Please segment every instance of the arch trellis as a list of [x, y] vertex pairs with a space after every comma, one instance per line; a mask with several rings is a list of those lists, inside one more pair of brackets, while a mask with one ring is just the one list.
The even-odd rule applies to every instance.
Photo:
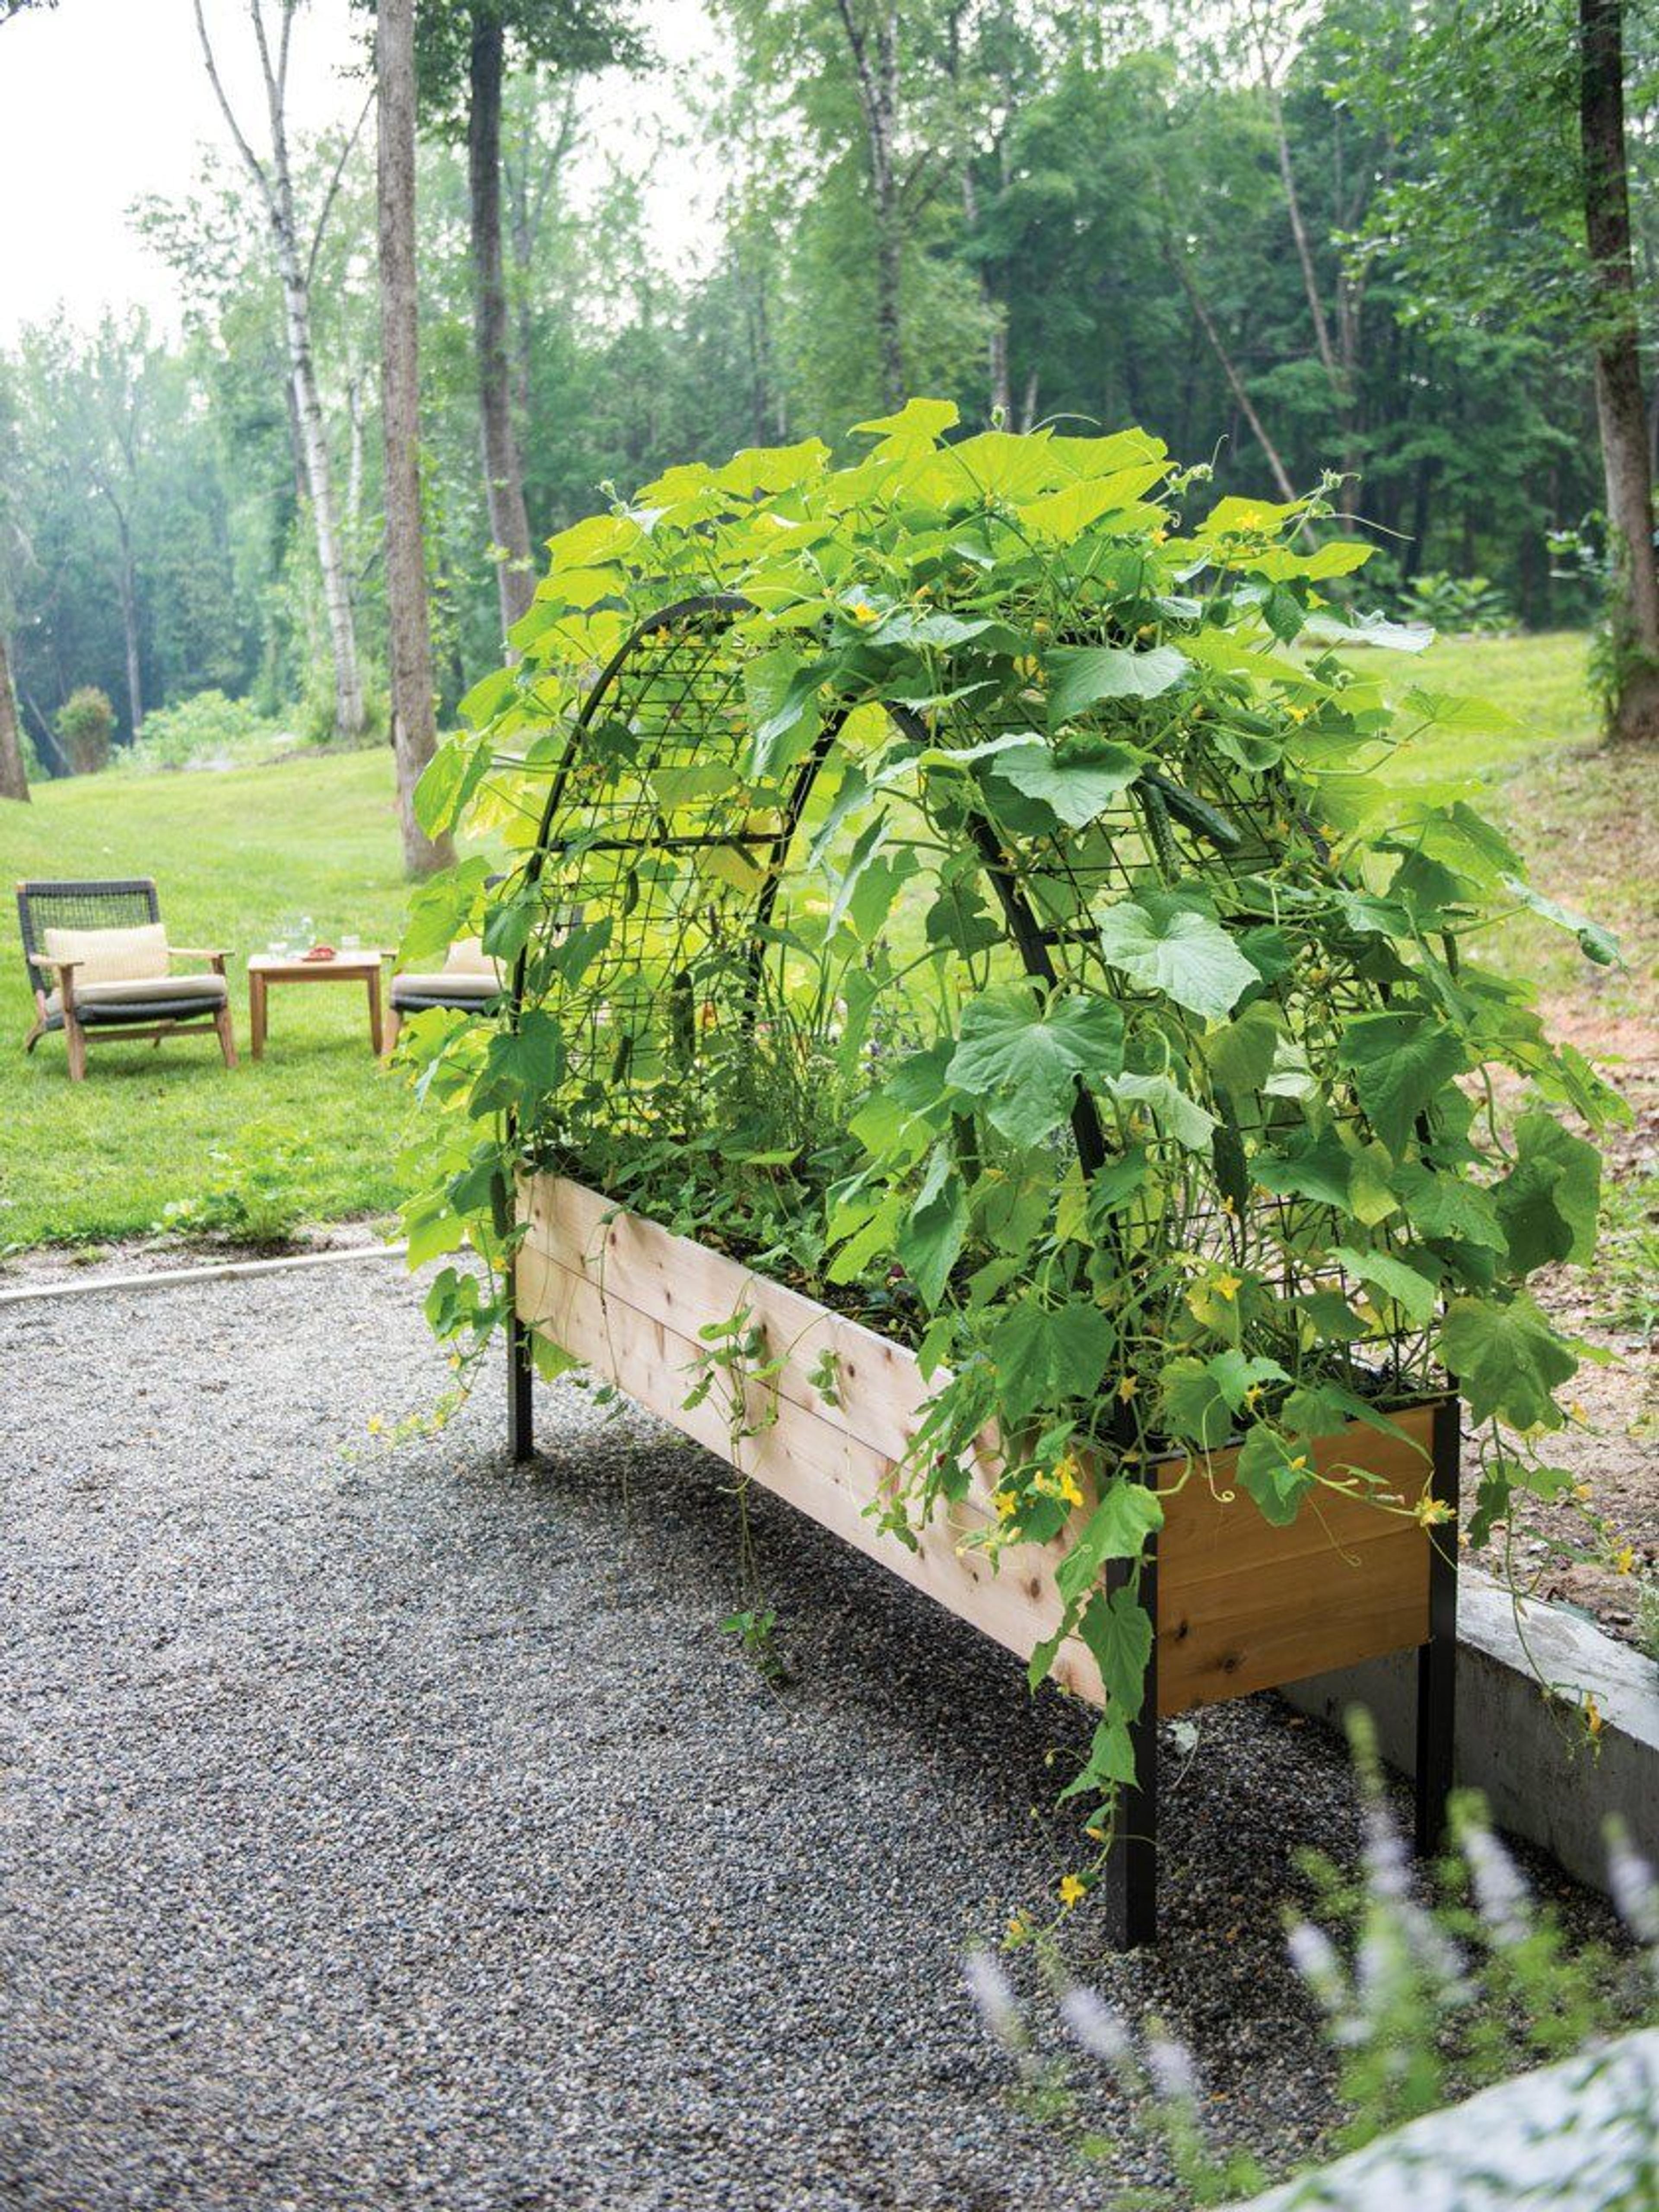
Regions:
[[[1101, 1808], [1118, 1932], [1150, 1931], [1157, 1716], [1403, 1646], [1422, 1652], [1419, 1832], [1432, 1841], [1448, 1773], [1454, 1549], [1435, 1532], [1455, 1510], [1459, 1418], [1444, 1376], [1454, 1338], [1476, 1359], [1485, 1417], [1540, 1425], [1535, 1333], [1511, 1372], [1498, 1358], [1526, 1272], [1579, 1236], [1576, 1199], [1521, 1220], [1539, 1191], [1582, 1188], [1583, 1149], [1547, 1115], [1517, 1125], [1518, 1164], [1457, 1080], [1498, 1059], [1592, 1115], [1599, 1102], [1582, 1066], [1550, 1052], [1521, 996], [1463, 971], [1458, 943], [1516, 889], [1515, 857], [1464, 805], [1394, 796], [1370, 769], [1395, 727], [1378, 691], [1316, 652], [1284, 652], [1362, 549], [1305, 545], [1317, 501], [1271, 511], [1227, 500], [1193, 526], [1163, 448], [1146, 438], [981, 437], [940, 444], [951, 410], [920, 402], [879, 425], [874, 454], [843, 471], [813, 445], [669, 473], [628, 507], [564, 532], [509, 669], [474, 697], [477, 727], [433, 771], [453, 817], [471, 793], [517, 851], [493, 891], [459, 880], [447, 927], [476, 929], [513, 967], [493, 1021], [433, 1032], [487, 1134], [470, 1156], [448, 1147], [434, 1209], [471, 1215], [479, 1247], [506, 1264], [515, 1449], [531, 1449], [529, 1347], [542, 1340], [592, 1367], [1102, 1709], [1080, 1785]], [[1496, 1510], [1522, 1461], [1495, 1429], [1483, 1455], [1483, 1506]], [[481, 1312], [464, 1284], [439, 1298], [457, 1331]]]
[[[559, 1021], [579, 1112], [603, 1099], [608, 1121], [644, 1139], [665, 1134], [646, 1108], [654, 1075], [669, 1076], [677, 1096], [717, 1032], [749, 1040], [767, 1005], [788, 997], [789, 933], [778, 926], [787, 895], [816, 880], [803, 866], [811, 802], [854, 706], [836, 699], [805, 753], [770, 780], [738, 773], [738, 757], [750, 731], [735, 627], [753, 609], [739, 594], [698, 595], [654, 611], [631, 631], [587, 690], [553, 771], [523, 879], [539, 896], [543, 918], [514, 965], [513, 1018], [550, 1004]], [[1017, 969], [1048, 996], [1066, 988], [1068, 956], [1089, 940], [1065, 908], [1089, 913], [1103, 887], [1123, 895], [1169, 850], [1245, 871], [1267, 850], [1263, 803], [1218, 776], [1201, 794], [1164, 778], [1153, 802], [1124, 797], [1103, 850], [1080, 855], [1057, 825], [1019, 845], [973, 800], [946, 806], [944, 829], [971, 846], [1001, 943], [981, 950], [988, 981], [1000, 968]], [[1152, 1933], [1155, 1887], [1157, 1692], [1152, 1689], [1131, 1729], [1135, 1771], [1115, 1806], [1119, 1835], [1109, 1864], [1114, 1924], [1124, 1942]], [[1449, 1780], [1450, 1565], [1424, 1546], [1423, 1827], [1427, 1839]], [[1071, 1144], [1085, 1178], [1102, 1173], [1119, 1153], [1094, 1092], [1080, 1079], [1068, 1118]], [[1455, 1423], [1441, 1405], [1429, 1414], [1419, 1441], [1437, 1495], [1455, 1494]], [[870, 702], [919, 754], [940, 737], [939, 725], [902, 700]], [[1109, 1566], [1105, 1588], [1131, 1587], [1151, 1610], [1157, 1607], [1158, 1546], [1149, 1541], [1139, 1563]], [[958, 713], [952, 735], [992, 744], [1030, 718]], [[519, 1449], [529, 1449], [528, 1366], [515, 1360]], [[1378, 1331], [1402, 1377], [1425, 1340]], [[596, 890], [611, 932], [601, 951], [583, 945]], [[1211, 1207], [1190, 1222], [1194, 1236], [1224, 1241], [1225, 1220]], [[521, 1153], [533, 1166], [541, 1158], [534, 1129], [514, 1132]], [[573, 946], [582, 949], [580, 978], [568, 982], [557, 963]], [[888, 791], [925, 818], [922, 799], [899, 784]], [[857, 848], [854, 814], [842, 844]]]

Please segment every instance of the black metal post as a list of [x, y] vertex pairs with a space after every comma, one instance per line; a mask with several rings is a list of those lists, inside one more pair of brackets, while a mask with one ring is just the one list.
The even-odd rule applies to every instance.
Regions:
[[530, 1331], [518, 1314], [514, 1285], [514, 1301], [507, 1328], [508, 1399], [507, 1437], [514, 1462], [521, 1464], [531, 1461], [535, 1455], [532, 1389], [534, 1371]]
[[1455, 1709], [1458, 1520], [1462, 1404], [1455, 1394], [1437, 1404], [1433, 1415], [1431, 1496], [1449, 1509], [1449, 1516], [1431, 1528], [1429, 1575], [1429, 1636], [1419, 1652], [1416, 1742], [1416, 1849], [1422, 1856], [1437, 1850], [1445, 1832], [1448, 1799], [1454, 1783]]
[[[1140, 1713], [1131, 1727], [1136, 1779], [1119, 1792], [1116, 1832], [1105, 1869], [1108, 1936], [1115, 1948], [1122, 1951], [1156, 1942], [1158, 1921], [1158, 1565], [1156, 1534], [1148, 1538], [1139, 1575], [1139, 1600], [1153, 1623], [1151, 1653], [1146, 1668]], [[1133, 1569], [1129, 1562], [1110, 1564], [1106, 1581], [1109, 1591], [1127, 1580]]]

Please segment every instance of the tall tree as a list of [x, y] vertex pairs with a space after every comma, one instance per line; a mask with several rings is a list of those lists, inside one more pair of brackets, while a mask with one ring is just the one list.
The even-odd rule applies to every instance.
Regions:
[[428, 0], [416, 17], [417, 64], [422, 98], [436, 121], [464, 134], [467, 153], [476, 355], [484, 482], [503, 631], [510, 629], [529, 606], [536, 586], [521, 459], [514, 418], [514, 379], [503, 243], [502, 192], [502, 102], [508, 68], [544, 69], [568, 78], [641, 57], [639, 38], [620, 0]]
[[[1443, 327], [1471, 323], [1544, 333], [1559, 344], [1576, 346], [1592, 368], [1613, 573], [1609, 733], [1659, 744], [1659, 579], [1653, 544], [1653, 473], [1640, 354], [1640, 301], [1634, 281], [1624, 0], [1497, 0], [1478, 10], [1441, 3], [1426, 21], [1410, 0], [1394, 0], [1391, 38], [1373, 33], [1355, 51], [1342, 92], [1390, 135], [1401, 153], [1401, 173], [1381, 191], [1364, 228], [1368, 251], [1392, 266], [1416, 315]], [[1651, 130], [1655, 83], [1650, 67], [1636, 75], [1648, 103], [1643, 125]]]
[[11, 668], [9, 637], [15, 617], [15, 602], [10, 588], [10, 574], [21, 547], [21, 534], [15, 507], [18, 454], [15, 410], [11, 397], [9, 380], [0, 363], [0, 798], [27, 801], [29, 791]]
[[1625, 103], [1624, 13], [1622, 0], [1579, 0], [1579, 118], [1586, 242], [1590, 259], [1593, 357], [1608, 514], [1624, 586], [1614, 648], [1626, 673], [1613, 713], [1615, 734], [1659, 744], [1659, 570], [1654, 546], [1653, 464], [1649, 441], [1634, 276]]
[[413, 0], [379, 0], [375, 31], [379, 265], [381, 331], [387, 623], [393, 746], [403, 854], [409, 873], [423, 876], [454, 862], [449, 834], [428, 840], [414, 813], [414, 787], [436, 749], [429, 611], [420, 484], [418, 330], [416, 259], [416, 146]]
[[264, 16], [265, 0], [246, 0], [265, 95], [270, 146], [262, 158], [240, 125], [224, 88], [200, 0], [194, 0], [196, 22], [210, 81], [233, 142], [262, 205], [282, 290], [295, 410], [316, 541], [333, 664], [337, 732], [348, 739], [362, 735], [367, 720], [350, 586], [342, 539], [313, 339], [312, 291], [319, 253], [339, 185], [362, 120], [347, 135], [307, 239], [303, 234], [295, 186], [288, 118], [289, 73], [294, 21], [301, 0], [272, 0], [276, 13], [274, 34]]
[[141, 454], [144, 439], [148, 334], [141, 317], [124, 331], [107, 313], [102, 321], [93, 348], [86, 384], [88, 404], [92, 486], [110, 516], [114, 532], [117, 600], [121, 614], [130, 740], [137, 741], [144, 713], [137, 549], [137, 509]]
[[30, 797], [5, 631], [0, 627], [0, 797], [15, 801], [27, 801]]

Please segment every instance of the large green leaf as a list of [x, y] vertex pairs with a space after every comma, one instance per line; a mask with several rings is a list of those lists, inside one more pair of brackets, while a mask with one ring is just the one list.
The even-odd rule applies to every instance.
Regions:
[[986, 773], [994, 783], [1006, 783], [1025, 796], [1043, 802], [1061, 822], [1081, 830], [1112, 806], [1139, 777], [1148, 757], [1135, 748], [1085, 734], [1059, 747], [1036, 743], [1000, 750], [990, 762]]
[[1255, 1177], [1263, 1188], [1277, 1194], [1300, 1197], [1346, 1212], [1350, 1207], [1353, 1158], [1332, 1128], [1313, 1135], [1300, 1135], [1288, 1142], [1283, 1153], [1260, 1153], [1251, 1165]]
[[1409, 1163], [1396, 1170], [1391, 1181], [1413, 1229], [1423, 1237], [1455, 1241], [1500, 1252], [1506, 1249], [1506, 1239], [1491, 1194], [1466, 1177]]
[[1122, 1065], [1123, 1022], [1120, 1010], [1104, 1000], [1076, 992], [1060, 994], [1044, 1008], [1030, 987], [1012, 986], [981, 996], [963, 1014], [960, 1041], [947, 1071], [949, 1083], [981, 1104], [994, 1127], [1018, 1145], [1036, 1145], [1065, 1121], [1076, 1099], [1078, 1079], [1101, 1080], [1116, 1075]]
[[1052, 1407], [1070, 1398], [1090, 1398], [1099, 1388], [1115, 1344], [1115, 1331], [1101, 1308], [1081, 1299], [1057, 1308], [1047, 1307], [1035, 1296], [1025, 1296], [1006, 1309], [993, 1333], [987, 1350], [998, 1376], [1000, 1409], [1009, 1421], [1018, 1424], [1038, 1407]]
[[1206, 1451], [1214, 1451], [1224, 1444], [1256, 1392], [1273, 1382], [1290, 1379], [1278, 1362], [1264, 1357], [1250, 1358], [1231, 1346], [1206, 1361], [1184, 1354], [1167, 1363], [1162, 1376], [1162, 1415], [1172, 1436]]
[[1439, 1340], [1439, 1352], [1448, 1369], [1457, 1376], [1471, 1418], [1477, 1425], [1496, 1415], [1522, 1431], [1535, 1426], [1560, 1427], [1563, 1419], [1552, 1395], [1576, 1372], [1579, 1363], [1573, 1346], [1558, 1334], [1532, 1299], [1521, 1292], [1505, 1305], [1471, 1297], [1454, 1299], [1447, 1310]]
[[1340, 1245], [1333, 1247], [1328, 1257], [1353, 1279], [1364, 1284], [1399, 1307], [1409, 1322], [1420, 1326], [1431, 1318], [1438, 1291], [1434, 1281], [1390, 1254]]
[[1172, 647], [1162, 646], [1141, 653], [1118, 647], [1055, 647], [1044, 657], [1043, 665], [1048, 678], [1048, 720], [1053, 729], [1084, 714], [1091, 706], [1107, 699], [1152, 700], [1173, 689], [1191, 672], [1186, 657]]
[[1254, 1499], [1265, 1519], [1276, 1527], [1288, 1525], [1296, 1519], [1302, 1499], [1317, 1480], [1312, 1470], [1310, 1452], [1300, 1441], [1289, 1441], [1267, 1425], [1259, 1425], [1248, 1432], [1237, 1459], [1237, 1476], [1240, 1486]]
[[820, 674], [818, 663], [805, 663], [792, 647], [781, 646], [745, 663], [744, 678], [750, 735], [744, 774], [751, 781], [761, 781], [807, 754], [817, 737], [821, 720], [817, 699]]
[[1186, 1093], [1171, 1078], [1160, 1074], [1130, 1073], [1104, 1080], [1105, 1093], [1131, 1109], [1144, 1109], [1164, 1133], [1189, 1151], [1205, 1152], [1218, 1125], [1216, 1117]]
[[1548, 1114], [1538, 1110], [1523, 1115], [1516, 1124], [1516, 1165], [1492, 1194], [1513, 1267], [1522, 1275], [1557, 1260], [1586, 1264], [1595, 1255], [1599, 1218], [1601, 1159], [1596, 1146], [1569, 1133]]
[[1021, 510], [1024, 524], [1062, 543], [1070, 543], [1099, 517], [1133, 505], [1167, 473], [1166, 465], [1159, 459], [1106, 476], [1079, 481], [1030, 500]]
[[1055, 1584], [1068, 1606], [1078, 1604], [1091, 1592], [1108, 1560], [1139, 1559], [1149, 1534], [1163, 1525], [1164, 1511], [1158, 1498], [1148, 1486], [1124, 1475], [1108, 1480], [1097, 1506], [1055, 1570]]
[[1085, 1607], [1079, 1622], [1079, 1632], [1098, 1665], [1109, 1705], [1127, 1722], [1138, 1717], [1144, 1698], [1146, 1669], [1152, 1644], [1152, 1623], [1133, 1590], [1126, 1584], [1109, 1593], [1097, 1592]]
[[1202, 1049], [1218, 1083], [1237, 1098], [1247, 1099], [1263, 1090], [1273, 1070], [1284, 1032], [1282, 1011], [1269, 1000], [1254, 1001], [1232, 1021], [1205, 1036]]
[[1380, 1012], [1352, 1018], [1344, 1028], [1338, 1054], [1340, 1064], [1352, 1073], [1358, 1101], [1372, 1127], [1396, 1160], [1403, 1158], [1410, 1147], [1419, 1119], [1468, 1063], [1465, 1046], [1455, 1030], [1424, 1013]]
[[1574, 933], [1585, 957], [1597, 965], [1615, 965], [1621, 957], [1618, 939], [1605, 928], [1542, 894], [1517, 875], [1504, 878], [1504, 887], [1535, 914]]
[[1218, 1021], [1229, 1014], [1245, 990], [1261, 981], [1257, 972], [1204, 904], [1188, 895], [1148, 891], [1137, 900], [1125, 900], [1106, 909], [1100, 921], [1100, 939], [1106, 959], [1142, 988], [1160, 992], [1188, 1010]]
[[929, 1310], [938, 1306], [965, 1237], [969, 1218], [965, 1190], [945, 1145], [936, 1146], [919, 1195], [895, 1238], [896, 1255]]

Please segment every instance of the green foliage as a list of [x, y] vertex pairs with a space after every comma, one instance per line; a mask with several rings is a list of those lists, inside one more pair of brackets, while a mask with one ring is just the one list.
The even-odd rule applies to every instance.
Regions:
[[[1659, 1886], [1620, 1826], [1608, 1833], [1610, 1886], [1633, 1945], [1575, 1940], [1553, 1907], [1538, 1902], [1491, 1824], [1480, 1796], [1468, 1792], [1454, 1805], [1454, 1846], [1426, 1880], [1416, 1875], [1387, 1800], [1369, 1718], [1356, 1710], [1349, 1723], [1364, 1802], [1364, 1839], [1358, 1867], [1348, 1869], [1310, 1851], [1300, 1858], [1314, 1899], [1310, 1914], [1287, 1922], [1288, 1950], [1335, 2063], [1341, 2123], [1334, 2148], [1349, 2150], [1494, 2082], [1590, 2047], [1596, 2039], [1659, 2022]], [[1115, 2201], [1144, 2208], [1209, 2206], [1253, 2197], [1269, 2179], [1254, 2148], [1228, 2138], [1228, 2100], [1206, 2097], [1193, 2055], [1152, 2015], [1135, 2029], [1097, 1991], [1073, 1982], [1053, 1942], [1021, 1917], [1010, 1932], [1009, 1948], [1039, 1944], [1068, 2041], [1125, 2092], [1134, 2130], [1171, 2169], [1176, 2186]], [[1000, 1966], [982, 1953], [969, 1960], [969, 1985], [988, 2030], [1016, 2063], [1026, 2106], [1079, 2136], [1086, 2155], [1103, 2158], [1121, 2150], [1121, 2137], [1090, 2128], [1091, 2091], [1068, 2056], [1045, 2051]], [[1317, 2166], [1302, 2166], [1307, 2187], [1291, 2198], [1311, 2208], [1329, 2200]], [[1618, 2203], [1629, 2212], [1648, 2201], [1640, 2180]]]
[[[615, 512], [567, 531], [514, 642], [521, 660], [483, 685], [421, 788], [427, 823], [500, 828], [514, 864], [493, 892], [471, 872], [422, 901], [421, 934], [477, 933], [523, 958], [520, 1003], [434, 1034], [422, 1079], [439, 1114], [418, 1217], [501, 1264], [515, 1238], [494, 1196], [525, 1166], [559, 1170], [793, 1279], [918, 1346], [938, 1384], [885, 1520], [900, 1534], [970, 1487], [974, 1442], [995, 1420], [1006, 1452], [988, 1552], [1067, 1534], [1059, 1633], [1032, 1658], [1037, 1680], [1073, 1632], [1109, 1667], [1108, 1711], [1075, 1790], [1110, 1808], [1125, 1771], [1134, 1566], [1159, 1510], [1143, 1479], [1163, 1459], [1221, 1486], [1212, 1452], [1242, 1436], [1236, 1481], [1270, 1521], [1291, 1520], [1318, 1483], [1314, 1441], [1439, 1388], [1441, 1363], [1465, 1373], [1492, 1498], [1530, 1478], [1528, 1453], [1498, 1431], [1547, 1427], [1577, 1358], [1522, 1287], [1537, 1266], [1584, 1254], [1595, 1213], [1592, 1152], [1554, 1120], [1551, 1102], [1595, 1117], [1610, 1102], [1578, 1056], [1550, 1048], [1524, 990], [1474, 964], [1463, 948], [1514, 902], [1518, 858], [1466, 801], [1403, 790], [1380, 770], [1413, 733], [1468, 720], [1464, 702], [1419, 687], [1395, 712], [1378, 684], [1316, 649], [1290, 656], [1320, 577], [1356, 565], [1358, 548], [1317, 544], [1322, 503], [1217, 502], [1141, 431], [1097, 438], [987, 433], [951, 441], [949, 403], [916, 401], [863, 428], [874, 450], [844, 469], [811, 443], [672, 470]], [[1504, 1066], [1534, 1088], [1513, 1141], [1465, 1079]], [[1101, 1598], [1107, 1562], [1127, 1565], [1127, 1594]], [[765, 1352], [721, 1340], [704, 1364]]]
[[95, 774], [108, 766], [115, 714], [109, 697], [95, 686], [82, 685], [71, 693], [58, 713], [55, 730], [72, 773], [78, 775]]
[[248, 757], [270, 744], [281, 734], [281, 724], [262, 714], [250, 699], [230, 699], [217, 688], [204, 690], [168, 708], [147, 714], [138, 741], [123, 754], [121, 766], [137, 770], [183, 768]]
[[1403, 620], [1424, 622], [1437, 632], [1451, 634], [1500, 635], [1514, 627], [1514, 613], [1506, 594], [1482, 574], [1461, 577], [1439, 570], [1414, 576], [1402, 586], [1395, 599], [1395, 610]]
[[234, 1142], [211, 1148], [199, 1166], [198, 1187], [190, 1195], [168, 1202], [155, 1226], [158, 1231], [187, 1237], [222, 1237], [247, 1244], [265, 1245], [283, 1242], [302, 1218], [304, 1210], [299, 1194], [310, 1148], [295, 1129], [276, 1123], [257, 1122], [245, 1126]]

